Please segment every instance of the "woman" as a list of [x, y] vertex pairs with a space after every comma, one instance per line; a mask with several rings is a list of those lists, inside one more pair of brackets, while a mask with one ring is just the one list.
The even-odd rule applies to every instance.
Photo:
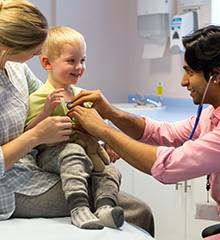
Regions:
[[[60, 142], [68, 140], [69, 136], [72, 132], [72, 124], [69, 117], [48, 117], [33, 128], [23, 133], [26, 116], [28, 109], [28, 95], [40, 87], [41, 83], [33, 74], [24, 62], [36, 55], [40, 54], [42, 45], [47, 36], [48, 26], [46, 19], [36, 7], [27, 1], [23, 0], [8, 0], [4, 1], [0, 1], [0, 99], [1, 103], [0, 108], [0, 141], [1, 145], [0, 150], [0, 220], [6, 219], [10, 217], [56, 217], [69, 216], [69, 210], [61, 188], [59, 176], [45, 172], [37, 167], [35, 159], [36, 152], [34, 151], [28, 154], [34, 147], [40, 144], [48, 144], [56, 142]], [[133, 198], [126, 195], [120, 195], [119, 200], [120, 204], [125, 210], [125, 219], [146, 229], [153, 235], [153, 218], [150, 209], [143, 203]]]
[[[109, 103], [99, 91], [82, 91], [78, 97], [74, 98], [72, 104], [68, 105], [71, 109], [69, 113], [70, 117], [74, 116], [78, 119], [82, 127], [90, 133], [106, 142], [127, 162], [138, 169], [148, 174], [150, 174], [162, 183], [174, 183], [208, 174], [212, 174], [210, 179], [212, 195], [220, 207], [220, 166], [219, 162], [220, 150], [220, 49], [220, 26], [208, 26], [190, 35], [183, 38], [183, 44], [185, 47], [185, 64], [183, 67], [185, 71], [181, 84], [188, 89], [195, 104], [200, 104], [200, 111], [203, 103], [210, 104], [208, 108], [202, 111], [199, 123], [193, 136], [192, 130], [198, 120], [195, 116], [178, 123], [159, 123], [146, 118], [141, 117], [126, 113], [110, 105]], [[81, 104], [85, 101], [92, 101], [95, 109], [85, 109], [77, 105]], [[101, 117], [108, 119], [114, 123], [123, 133], [104, 123]]]

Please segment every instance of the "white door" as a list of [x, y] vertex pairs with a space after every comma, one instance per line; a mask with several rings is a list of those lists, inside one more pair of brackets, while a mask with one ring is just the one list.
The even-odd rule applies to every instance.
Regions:
[[[220, 222], [215, 221], [200, 219], [195, 219], [196, 209], [196, 205], [198, 204], [202, 204], [203, 208], [203, 212], [205, 208], [205, 204], [207, 200], [206, 181], [206, 177], [201, 177], [193, 180], [188, 181], [190, 186], [192, 187], [187, 190], [187, 205], [186, 210], [187, 210], [186, 214], [187, 218], [187, 236], [186, 240], [192, 240], [190, 239], [196, 240], [200, 240], [201, 238], [201, 233], [203, 229], [209, 226], [219, 223]], [[209, 196], [209, 201], [213, 203], [214, 203], [214, 199], [213, 201]], [[210, 209], [208, 209], [209, 214], [210, 213]]]
[[152, 209], [154, 215], [155, 223], [155, 230], [156, 234], [155, 238], [158, 240], [185, 240], [185, 225], [186, 217], [185, 213], [186, 205], [186, 196], [183, 191], [183, 183], [179, 183], [179, 185], [166, 185], [162, 184], [151, 177], [137, 170], [134, 170], [134, 195], [139, 198], [146, 202]]

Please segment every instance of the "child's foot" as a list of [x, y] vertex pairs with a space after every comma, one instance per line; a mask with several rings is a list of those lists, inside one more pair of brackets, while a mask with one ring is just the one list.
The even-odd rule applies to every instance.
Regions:
[[71, 210], [71, 220], [73, 224], [80, 228], [87, 229], [103, 229], [104, 226], [103, 225], [97, 217], [92, 213], [88, 207], [84, 206], [82, 207], [78, 207]]
[[117, 206], [115, 207], [114, 207], [108, 205], [104, 205], [96, 210], [95, 215], [96, 216], [100, 219], [100, 221], [104, 226], [112, 228], [118, 228], [122, 226], [124, 222], [124, 212], [122, 208]]

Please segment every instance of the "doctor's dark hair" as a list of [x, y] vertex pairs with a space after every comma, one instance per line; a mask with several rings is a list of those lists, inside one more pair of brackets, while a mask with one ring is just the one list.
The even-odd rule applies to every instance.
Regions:
[[220, 67], [220, 26], [210, 25], [208, 26], [200, 29], [193, 33], [193, 34], [186, 36], [183, 37], [182, 41], [185, 48], [185, 60], [191, 69], [197, 72], [203, 72], [205, 78], [208, 82], [209, 77], [213, 74], [213, 69], [216, 67]]
[[43, 43], [46, 38], [48, 30], [48, 24], [46, 19], [42, 13], [31, 3], [25, 0], [0, 0], [0, 45], [8, 49], [6, 52], [9, 54], [16, 54], [25, 51], [30, 50], [36, 47], [40, 44]]

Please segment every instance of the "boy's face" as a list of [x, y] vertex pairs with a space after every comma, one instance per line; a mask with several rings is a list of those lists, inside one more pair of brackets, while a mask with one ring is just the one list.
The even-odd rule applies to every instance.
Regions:
[[60, 56], [55, 58], [54, 60], [50, 61], [51, 68], [50, 72], [52, 80], [57, 83], [60, 87], [65, 87], [71, 84], [76, 84], [83, 74], [86, 68], [85, 64], [86, 52], [86, 47], [82, 44], [75, 44], [74, 46], [69, 44], [65, 44], [62, 49]]

